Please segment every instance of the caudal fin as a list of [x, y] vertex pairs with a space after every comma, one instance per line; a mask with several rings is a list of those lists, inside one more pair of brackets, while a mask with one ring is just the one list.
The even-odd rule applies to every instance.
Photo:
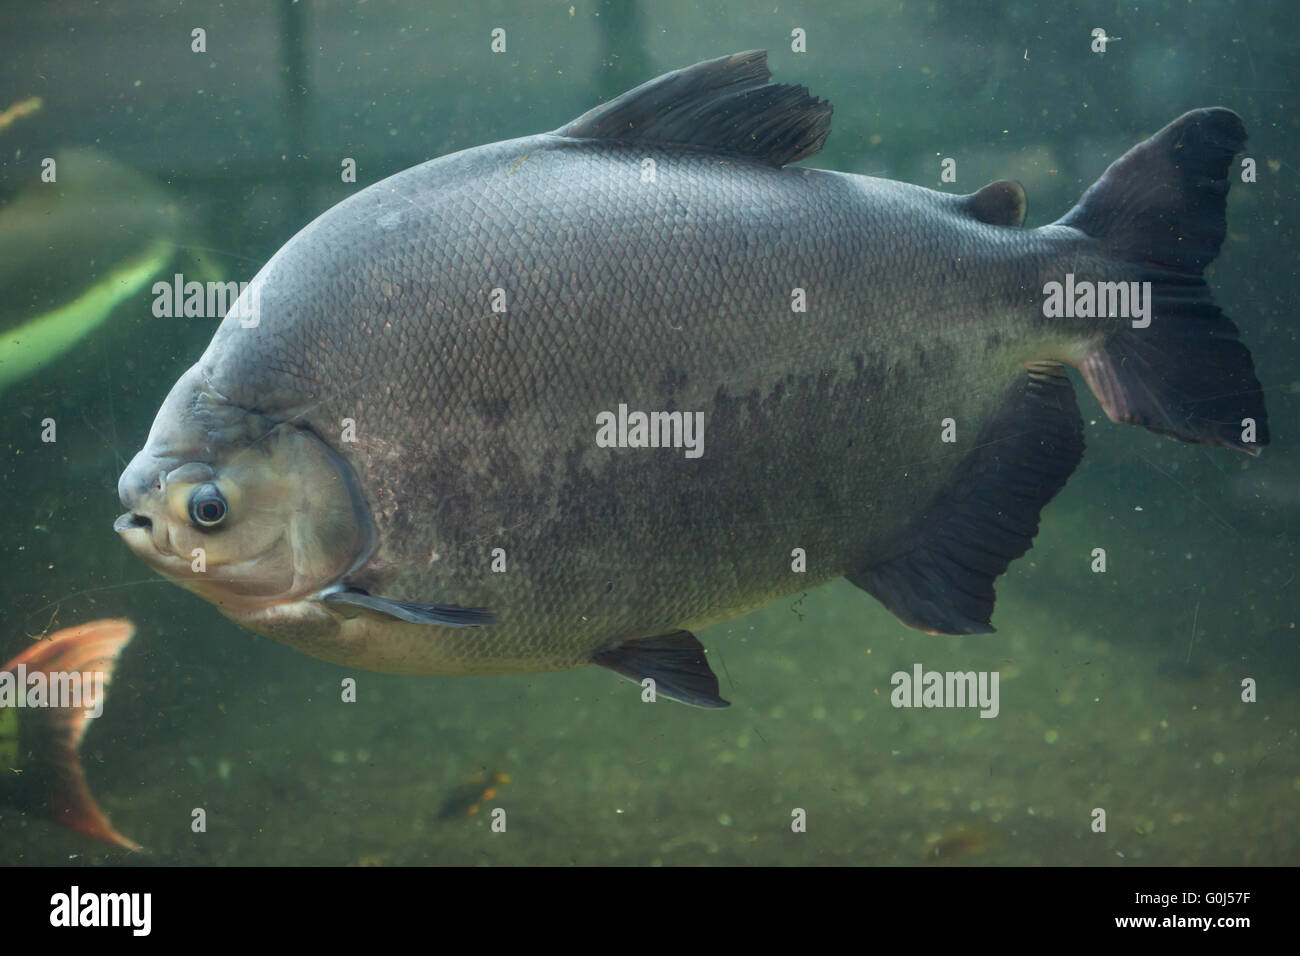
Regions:
[[[59, 677], [76, 675], [80, 698], [76, 706], [36, 706], [3, 710], [19, 717], [16, 770], [24, 803], [61, 824], [91, 836], [134, 851], [141, 847], [115, 830], [90, 793], [81, 764], [79, 749], [91, 716], [102, 711], [103, 697], [120, 653], [132, 638], [135, 628], [131, 621], [105, 619], [61, 630], [48, 638], [36, 642], [0, 669], [26, 678], [13, 684], [16, 693], [23, 694], [32, 683], [32, 675], [42, 673], [51, 695]], [[45, 701], [56, 703], [48, 693]]]
[[1188, 442], [1221, 445], [1256, 454], [1269, 440], [1266, 410], [1250, 352], [1239, 340], [1237, 327], [1216, 307], [1202, 273], [1218, 253], [1226, 232], [1225, 212], [1229, 167], [1247, 139], [1241, 117], [1224, 107], [1189, 111], [1114, 162], [1059, 224], [1075, 228], [1100, 241], [1104, 253], [1140, 269], [1123, 277], [1151, 283], [1151, 323], [1145, 328], [1124, 327], [1076, 364], [1112, 421], [1135, 424]]

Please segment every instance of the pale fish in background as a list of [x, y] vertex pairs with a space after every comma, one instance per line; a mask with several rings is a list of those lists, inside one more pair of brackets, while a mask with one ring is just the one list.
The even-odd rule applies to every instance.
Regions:
[[0, 285], [6, 292], [0, 307], [0, 390], [44, 370], [104, 324], [122, 304], [140, 295], [141, 310], [148, 308], [148, 291], [153, 278], [173, 279], [163, 271], [171, 267], [202, 283], [221, 278], [210, 258], [193, 245], [195, 232], [173, 193], [153, 180], [92, 148], [62, 150], [55, 154], [56, 182], [40, 182], [40, 162], [27, 162], [31, 179], [0, 207]]

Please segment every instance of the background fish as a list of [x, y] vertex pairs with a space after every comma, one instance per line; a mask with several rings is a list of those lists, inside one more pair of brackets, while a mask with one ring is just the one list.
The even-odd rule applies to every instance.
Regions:
[[[151, 281], [171, 265], [199, 281], [220, 278], [210, 259], [189, 248], [196, 235], [184, 209], [162, 185], [97, 150], [80, 148], [60, 150], [54, 156], [57, 179], [52, 183], [33, 181], [0, 205], [0, 283], [7, 292], [0, 310], [0, 390], [45, 369], [104, 324], [121, 305], [146, 292]], [[83, 277], [77, 285], [69, 287], [68, 274]], [[39, 166], [33, 163], [27, 165], [34, 180], [39, 173]]]
[[[38, 813], [62, 825], [131, 851], [142, 847], [117, 831], [97, 804], [88, 787], [80, 759], [80, 747], [90, 721], [85, 713], [103, 708], [92, 682], [82, 684], [81, 707], [0, 707], [0, 793], [5, 803]], [[131, 621], [106, 619], [66, 628], [35, 642], [0, 669], [15, 676], [21, 667], [25, 675], [89, 673], [103, 674], [103, 688], [110, 682], [120, 654], [136, 632]]]
[[510, 776], [498, 770], [478, 772], [449, 792], [438, 808], [437, 819], [448, 820], [476, 815], [484, 802], [495, 798], [501, 786], [510, 782]]
[[[844, 575], [910, 625], [936, 634], [989, 632], [996, 577], [1031, 545], [1041, 511], [1082, 457], [1082, 426], [1064, 364], [1078, 368], [1110, 417], [1185, 440], [1254, 452], [1269, 438], [1252, 359], [1200, 277], [1223, 241], [1228, 165], [1246, 137], [1239, 117], [1224, 108], [1189, 112], [1118, 160], [1061, 221], [1023, 232], [1024, 192], [1003, 182], [963, 197], [866, 177], [786, 166], [816, 153], [829, 131], [830, 107], [799, 87], [771, 84], [761, 51], [721, 58], [663, 76], [550, 133], [467, 150], [400, 173], [339, 204], [299, 233], [257, 274], [242, 305], [256, 325], [228, 316], [196, 365], [177, 382], [118, 487], [126, 511], [115, 527], [140, 556], [244, 625], [329, 661], [404, 674], [552, 671], [596, 662], [634, 680], [653, 676], [660, 694], [700, 705], [724, 705], [693, 630]], [[618, 407], [704, 413], [705, 454], [597, 447], [597, 416]], [[1139, 330], [1125, 317], [1045, 319], [1043, 286], [1071, 274], [1081, 281], [1152, 282], [1155, 319]], [[808, 312], [791, 311], [795, 289], [807, 294]]]

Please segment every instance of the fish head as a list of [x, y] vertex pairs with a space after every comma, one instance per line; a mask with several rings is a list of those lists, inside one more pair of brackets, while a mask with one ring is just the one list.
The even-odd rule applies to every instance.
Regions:
[[193, 367], [176, 383], [157, 415], [145, 445], [122, 473], [117, 490], [126, 510], [113, 527], [133, 551], [165, 577], [201, 595], [229, 617], [254, 630], [271, 635], [314, 622], [329, 627], [333, 618], [312, 599], [366, 560], [375, 545], [374, 525], [350, 465], [311, 430], [287, 420], [276, 421], [232, 401], [215, 388], [200, 366]]

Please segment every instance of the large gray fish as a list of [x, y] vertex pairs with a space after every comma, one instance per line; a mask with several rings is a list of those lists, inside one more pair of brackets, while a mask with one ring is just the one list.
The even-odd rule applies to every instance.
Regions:
[[[725, 704], [693, 631], [842, 575], [872, 594], [908, 625], [942, 635], [991, 631], [995, 578], [1031, 546], [1041, 510], [1063, 485], [1083, 453], [1081, 419], [1064, 365], [1077, 367], [1110, 416], [1188, 441], [1256, 452], [1269, 435], [1251, 357], [1200, 276], [1224, 239], [1228, 166], [1246, 138], [1240, 118], [1224, 108], [1191, 111], [1120, 158], [1061, 221], [1025, 232], [1023, 191], [1004, 181], [963, 197], [878, 179], [786, 165], [817, 153], [829, 131], [831, 107], [797, 86], [771, 84], [763, 52], [704, 62], [651, 81], [553, 132], [461, 151], [392, 176], [328, 210], [273, 256], [161, 407], [145, 445], [121, 477], [119, 532], [143, 559], [241, 624], [330, 662], [394, 673], [479, 674], [558, 670], [597, 663], [694, 705]], [[1140, 284], [1124, 316], [1118, 286], [1079, 291], [1098, 283], [1151, 283], [1144, 319]]]

